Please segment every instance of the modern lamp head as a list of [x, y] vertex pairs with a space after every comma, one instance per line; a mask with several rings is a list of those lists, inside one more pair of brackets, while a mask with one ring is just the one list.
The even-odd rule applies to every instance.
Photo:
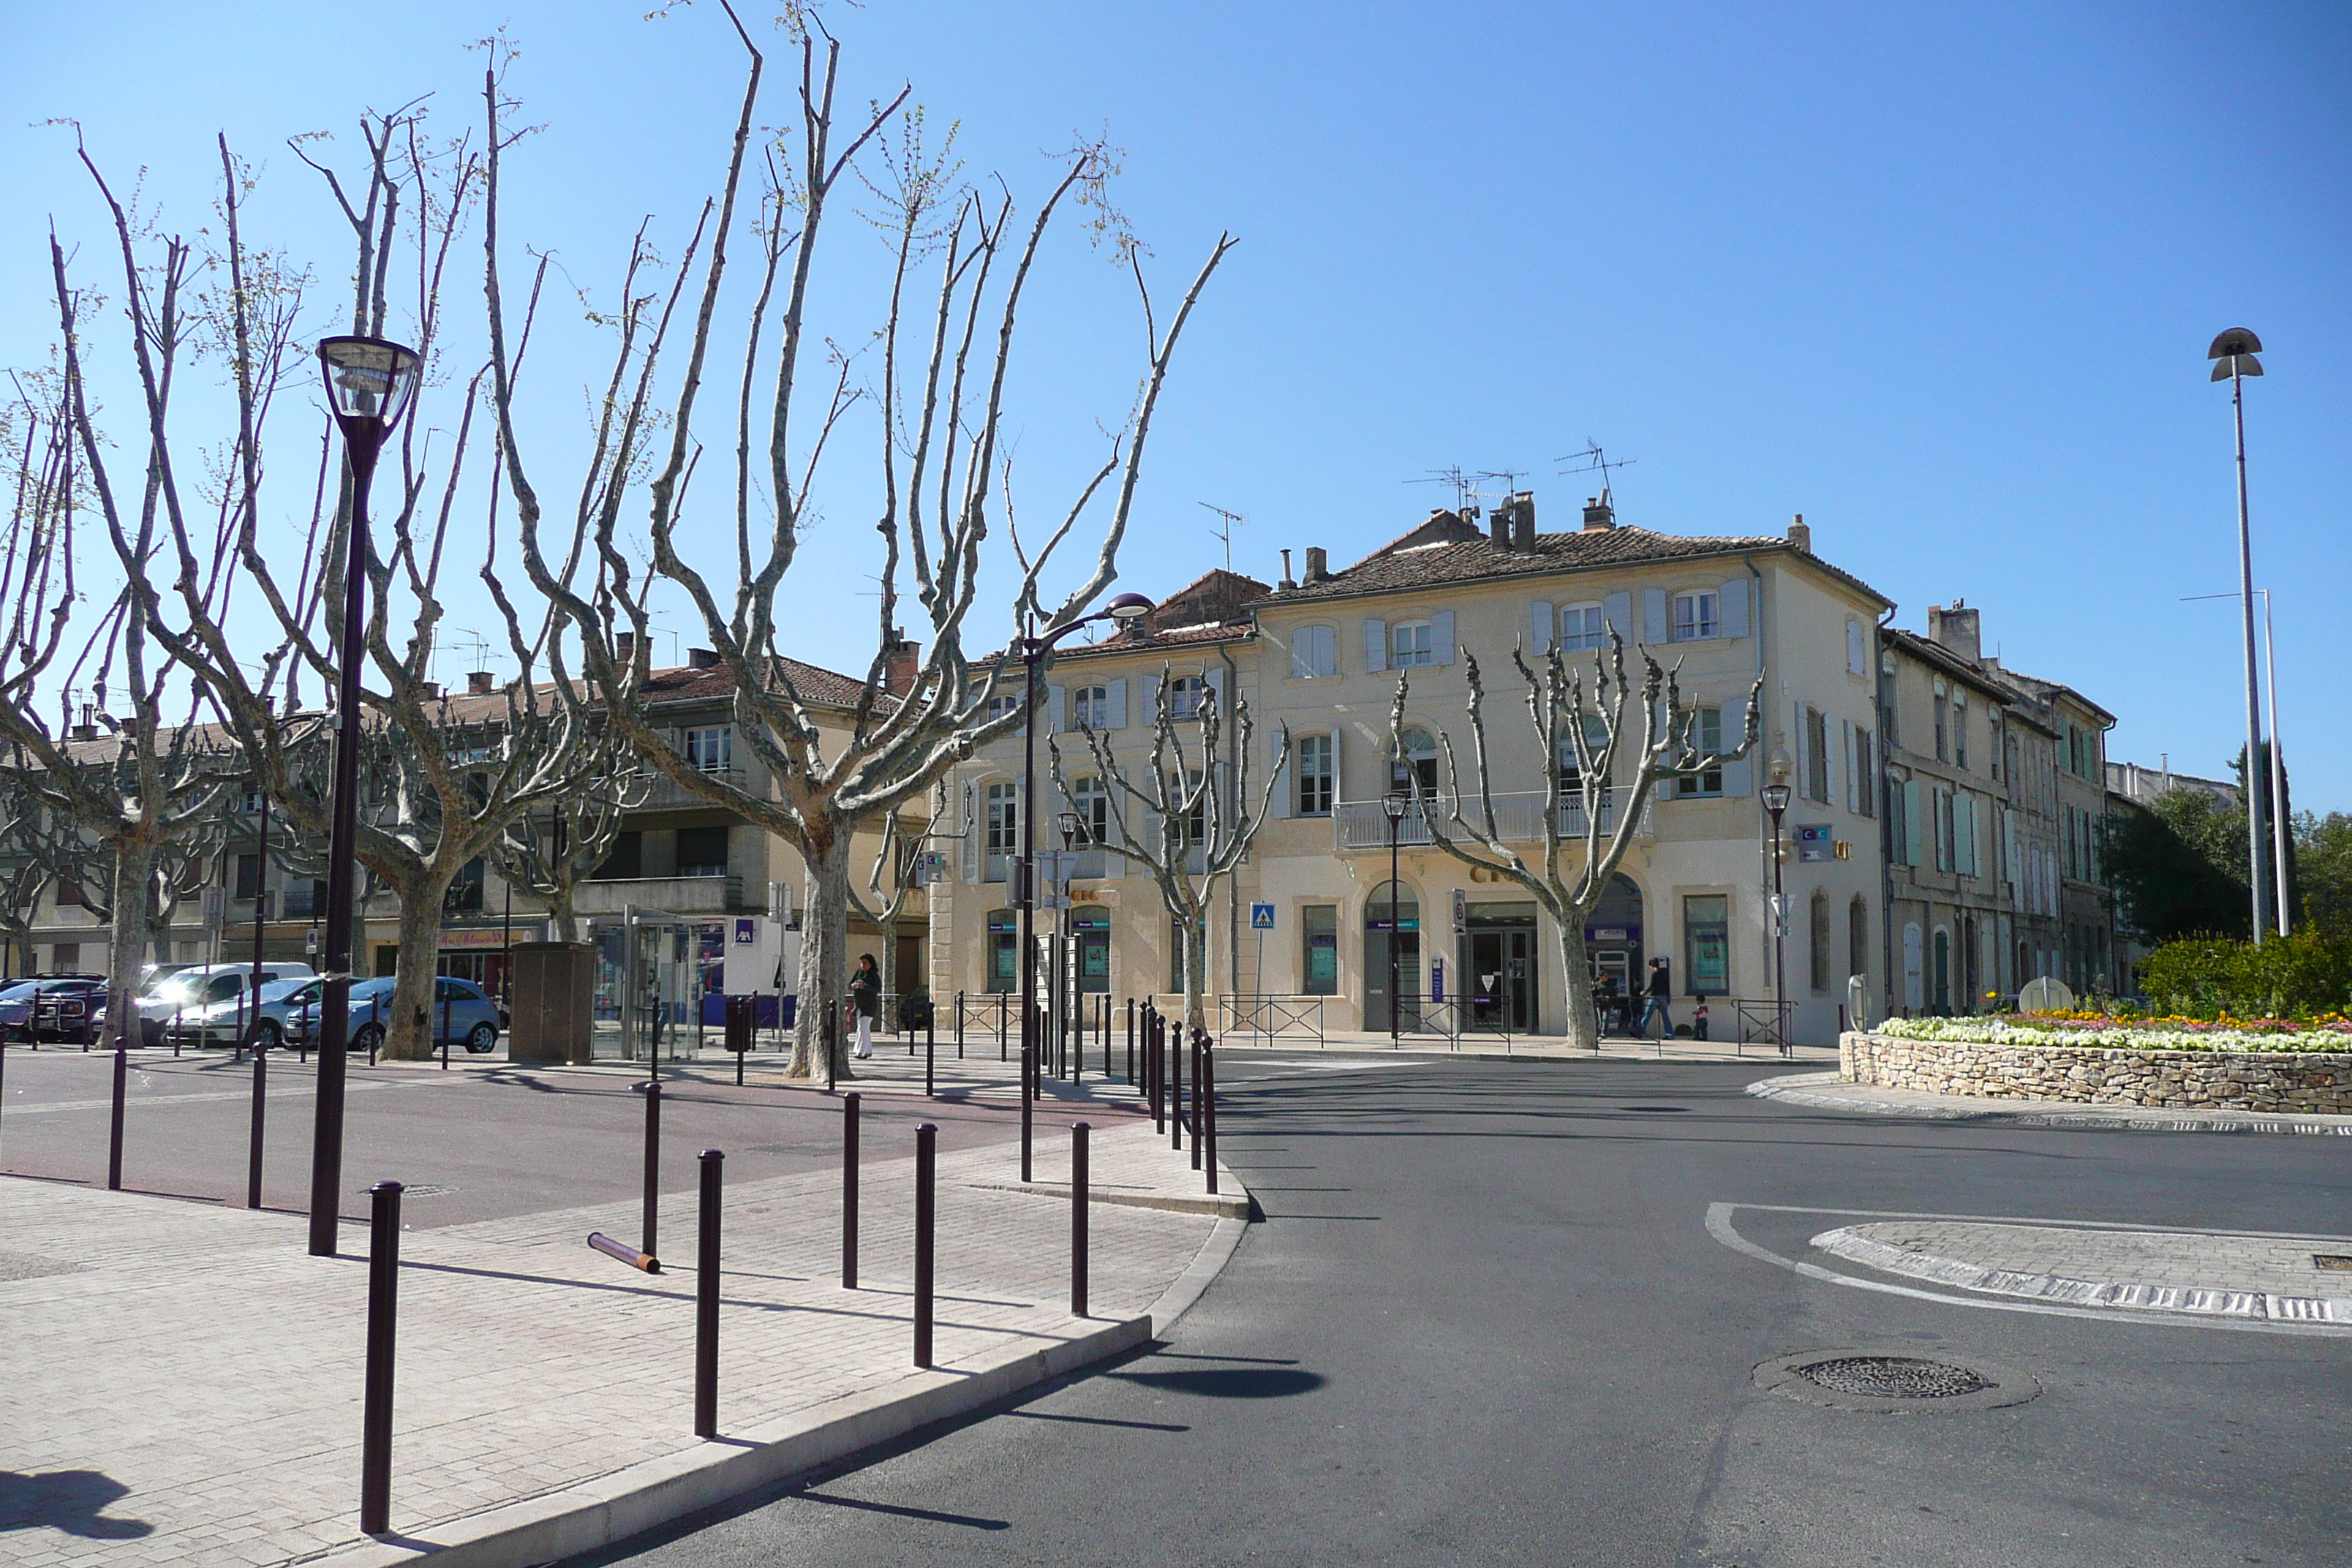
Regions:
[[1079, 818], [1074, 811], [1064, 811], [1057, 815], [1057, 825], [1066, 850], [1076, 839], [1079, 826]]
[[1106, 607], [1106, 613], [1122, 626], [1131, 625], [1151, 611], [1155, 607], [1153, 602], [1146, 596], [1136, 593], [1126, 593], [1116, 596]]
[[1767, 811], [1776, 818], [1785, 812], [1790, 801], [1791, 792], [1788, 784], [1776, 783], [1766, 784], [1759, 792], [1761, 802]]
[[2264, 371], [2256, 356], [2263, 350], [2258, 336], [2246, 328], [2231, 328], [2217, 335], [2209, 348], [2209, 360], [2215, 361], [2210, 380], [2216, 383], [2238, 376], [2261, 376]]
[[1407, 797], [1402, 793], [1391, 792], [1383, 796], [1381, 803], [1384, 815], [1392, 823], [1400, 821], [1406, 813], [1408, 803]]
[[422, 363], [417, 353], [402, 345], [376, 338], [347, 335], [324, 338], [318, 346], [332, 410], [348, 438], [357, 431], [379, 439], [399, 422], [413, 399]]

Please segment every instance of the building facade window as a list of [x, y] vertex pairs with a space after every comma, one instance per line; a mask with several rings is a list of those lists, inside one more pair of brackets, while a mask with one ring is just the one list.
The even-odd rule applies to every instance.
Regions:
[[[1869, 917], [1867, 901], [1857, 894], [1850, 903], [1848, 914], [1849, 954], [1848, 974], [1866, 976], [1870, 973], [1869, 953]], [[1859, 1020], [1849, 1020], [1849, 1026], [1859, 1026]]]
[[1018, 853], [1019, 790], [1016, 784], [1009, 780], [988, 784], [986, 793], [983, 821], [985, 852], [992, 859], [1013, 857]]
[[1968, 708], [1965, 694], [1955, 693], [1952, 701], [1951, 718], [1953, 736], [1953, 765], [1965, 770], [1969, 765], [1968, 737]]
[[1108, 689], [1100, 684], [1076, 689], [1071, 694], [1069, 721], [1074, 728], [1088, 731], [1100, 730], [1107, 726], [1109, 708]]
[[688, 728], [685, 732], [685, 752], [689, 766], [705, 773], [723, 773], [731, 769], [731, 725]]
[[1423, 795], [1434, 796], [1438, 784], [1438, 749], [1434, 738], [1427, 730], [1416, 727], [1404, 730], [1400, 738], [1400, 750], [1391, 762], [1391, 788], [1409, 796], [1413, 793], [1416, 779]]
[[1901, 746], [1901, 727], [1899, 721], [1899, 690], [1896, 662], [1890, 652], [1881, 656], [1878, 705], [1881, 729], [1886, 744], [1890, 748]]
[[1829, 741], [1828, 716], [1820, 710], [1808, 707], [1806, 710], [1806, 744], [1808, 763], [1805, 792], [1809, 798], [1822, 804], [1828, 804], [1831, 799], [1832, 776], [1829, 764], [1831, 754]]
[[1729, 956], [1729, 899], [1727, 894], [1685, 895], [1683, 900], [1685, 947], [1684, 971], [1687, 992], [1693, 995], [1727, 995], [1730, 990]]
[[1391, 629], [1391, 663], [1392, 668], [1404, 668], [1433, 666], [1436, 661], [1434, 628], [1430, 621], [1421, 620], [1396, 623]]
[[[1718, 706], [1703, 706], [1694, 709], [1691, 731], [1692, 747], [1704, 758], [1718, 757], [1723, 751], [1722, 710]], [[1718, 797], [1724, 793], [1723, 771], [1720, 765], [1701, 768], [1675, 780], [1675, 798], [1697, 798]]]
[[1303, 907], [1301, 925], [1303, 941], [1302, 992], [1308, 994], [1331, 995], [1339, 994], [1339, 975], [1338, 907], [1334, 905], [1310, 905]]
[[677, 834], [677, 874], [682, 877], [722, 877], [728, 874], [730, 829], [724, 826], [679, 828]]
[[1204, 687], [1203, 679], [1199, 674], [1173, 677], [1169, 684], [1169, 701], [1171, 717], [1183, 720], [1197, 718], [1200, 710]]
[[257, 898], [260, 891], [262, 880], [262, 856], [257, 853], [237, 855], [235, 865], [234, 898], [238, 900], [248, 901]]
[[1293, 743], [1295, 779], [1295, 812], [1298, 816], [1314, 817], [1332, 815], [1336, 779], [1333, 752], [1333, 737], [1328, 734], [1309, 734], [1297, 737]]
[[1937, 762], [1950, 762], [1948, 726], [1948, 696], [1939, 679], [1933, 691], [1934, 753]]
[[1292, 674], [1295, 679], [1321, 679], [1334, 677], [1338, 673], [1336, 655], [1336, 630], [1332, 626], [1300, 626], [1292, 635]]
[[1078, 822], [1077, 845], [1100, 847], [1109, 837], [1109, 800], [1104, 781], [1097, 776], [1078, 779], [1072, 786], [1072, 806]]
[[1710, 590], [1693, 590], [1676, 594], [1673, 600], [1672, 641], [1685, 641], [1713, 638], [1721, 636], [1719, 593]]
[[986, 718], [990, 722], [1017, 712], [1021, 705], [1020, 693], [1000, 693], [989, 699], [986, 710]]
[[1565, 652], [1597, 650], [1605, 646], [1607, 634], [1603, 605], [1599, 603], [1568, 605], [1559, 610], [1559, 647]]

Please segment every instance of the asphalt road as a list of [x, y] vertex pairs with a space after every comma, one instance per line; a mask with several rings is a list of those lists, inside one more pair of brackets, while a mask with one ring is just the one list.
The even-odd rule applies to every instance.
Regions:
[[[347, 1079], [341, 1217], [364, 1222], [369, 1184], [391, 1177], [410, 1185], [403, 1217], [410, 1228], [427, 1228], [631, 1198], [641, 1192], [645, 1102], [633, 1088], [646, 1069], [615, 1065], [578, 1070], [464, 1061], [447, 1072], [424, 1063], [371, 1067], [353, 1058]], [[124, 1184], [129, 1189], [242, 1205], [246, 1193], [252, 1068], [218, 1050], [175, 1058], [164, 1050], [133, 1052], [127, 1083]], [[840, 1159], [840, 1100], [818, 1089], [732, 1085], [727, 1066], [708, 1063], [687, 1077], [666, 1066], [661, 1127], [663, 1191], [691, 1197], [700, 1148], [724, 1148], [730, 1181], [758, 1180], [834, 1164]], [[110, 1052], [9, 1047], [0, 1093], [0, 1173], [104, 1184], [112, 1084]], [[923, 1100], [883, 1081], [844, 1082], [843, 1089], [862, 1089], [861, 1141], [869, 1156], [911, 1152], [918, 1122], [937, 1124], [942, 1152], [1018, 1138], [1018, 1103], [1011, 1098]], [[307, 1213], [315, 1093], [314, 1068], [274, 1051], [268, 1068], [263, 1197], [265, 1207]], [[1097, 1101], [1093, 1080], [1048, 1086], [1100, 1126], [1135, 1116], [1126, 1097]], [[919, 1082], [919, 1067], [879, 1041], [877, 1068]]]
[[[1528, 1564], [2165, 1568], [2189, 1563], [2331, 1564], [2352, 1562], [2344, 1416], [2352, 1406], [2352, 1339], [1990, 1309], [1815, 1279], [1727, 1245], [1707, 1227], [1715, 1206], [1747, 1244], [1793, 1260], [1811, 1236], [1870, 1210], [2325, 1234], [2352, 1231], [2352, 1151], [2341, 1139], [1993, 1129], [1848, 1117], [1746, 1097], [1759, 1068], [1475, 1060], [1255, 1062], [1234, 1052], [1223, 1068], [1222, 1148], [1265, 1207], [1224, 1273], [1163, 1344], [1109, 1367], [576, 1563], [575, 1568], [803, 1563]], [[1772, 1356], [1863, 1346], [2024, 1370], [2043, 1391], [2026, 1404], [1965, 1413], [1864, 1414], [1806, 1405], [1757, 1388], [1751, 1370]]]

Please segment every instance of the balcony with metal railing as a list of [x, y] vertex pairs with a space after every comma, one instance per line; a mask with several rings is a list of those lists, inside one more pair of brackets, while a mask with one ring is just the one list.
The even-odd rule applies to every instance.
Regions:
[[[643, 800], [634, 808], [640, 811], [725, 809], [717, 802], [658, 772], [650, 775]], [[741, 767], [731, 766], [700, 770], [714, 782], [744, 790], [751, 789], [751, 774]]]
[[[1385, 849], [1390, 846], [1390, 826], [1381, 801], [1338, 803], [1333, 811], [1336, 846], [1341, 851]], [[1505, 842], [1540, 842], [1548, 800], [1544, 791], [1498, 793], [1493, 796], [1495, 832]], [[1408, 847], [1432, 844], [1431, 833], [1418, 808], [1410, 806], [1396, 826], [1396, 844]], [[1581, 804], [1567, 804], [1561, 807], [1560, 833], [1567, 838], [1583, 837], [1588, 826]], [[1634, 830], [1639, 837], [1654, 835], [1654, 798], [1646, 805]], [[1442, 824], [1451, 826], [1453, 799], [1443, 795], [1429, 805]], [[1603, 805], [1599, 829], [1605, 835], [1615, 830], [1616, 811], [1612, 801]], [[1483, 806], [1475, 798], [1464, 805], [1464, 817], [1483, 826]]]
[[573, 908], [580, 916], [621, 915], [630, 904], [677, 914], [727, 914], [758, 912], [745, 904], [743, 877], [730, 875], [598, 879], [581, 882], [574, 890]]

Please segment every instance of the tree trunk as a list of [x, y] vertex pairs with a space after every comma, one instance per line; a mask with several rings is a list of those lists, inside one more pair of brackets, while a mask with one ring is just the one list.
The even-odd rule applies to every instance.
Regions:
[[1205, 920], [1188, 917], [1184, 920], [1185, 936], [1184, 994], [1183, 998], [1184, 1018], [1188, 1030], [1207, 1030], [1203, 994], [1207, 960], [1207, 938]]
[[847, 920], [851, 878], [850, 839], [827, 823], [824, 840], [812, 839], [805, 855], [809, 881], [800, 952], [799, 1005], [794, 1048], [787, 1077], [819, 1077], [819, 1053], [831, 1022], [832, 1075], [836, 1080], [851, 1077], [842, 1009], [846, 980]]
[[[425, 1060], [435, 1053], [432, 1011], [441, 912], [449, 879], [438, 879], [432, 887], [401, 889], [394, 990], [386, 1009], [384, 1058], [394, 1060]], [[368, 971], [364, 922], [354, 921], [352, 967], [355, 976]]]
[[152, 846], [142, 839], [119, 843], [116, 847], [110, 948], [109, 1026], [116, 1044], [134, 1047], [143, 1044], [135, 1000], [140, 991], [139, 981], [148, 939], [147, 902], [154, 855]]
[[1566, 1043], [1572, 1048], [1599, 1049], [1599, 1033], [1595, 1016], [1593, 981], [1585, 958], [1581, 937], [1586, 910], [1570, 909], [1568, 921], [1559, 922], [1563, 950], [1563, 994], [1566, 1008], [1565, 1027]]
[[572, 943], [578, 941], [578, 924], [573, 906], [574, 888], [570, 882], [557, 882], [553, 895], [548, 900], [551, 939], [562, 943]]

